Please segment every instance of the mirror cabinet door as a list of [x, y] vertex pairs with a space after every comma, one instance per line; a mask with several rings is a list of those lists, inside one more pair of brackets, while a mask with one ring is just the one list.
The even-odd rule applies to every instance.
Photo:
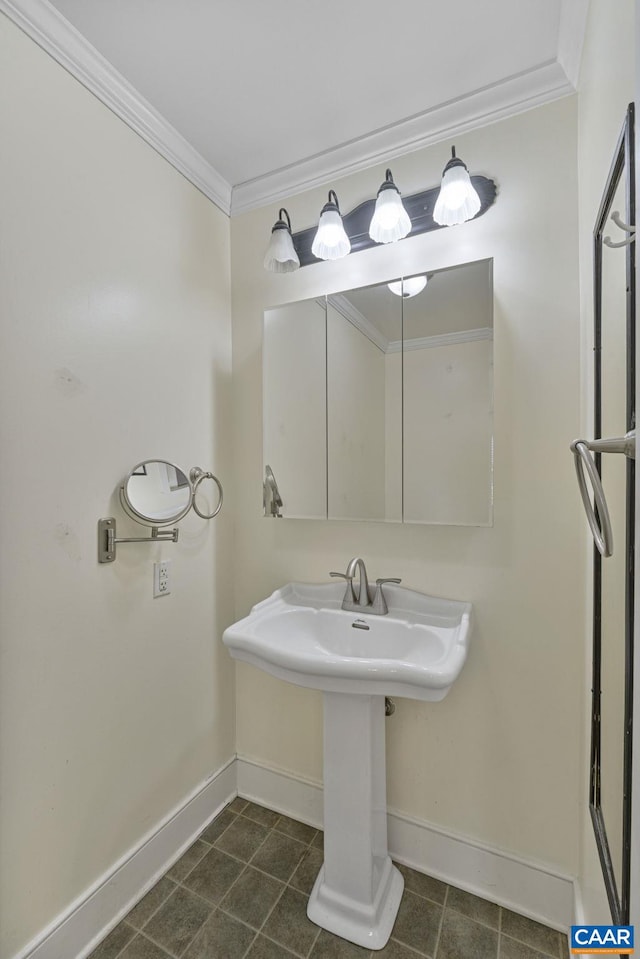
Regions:
[[368, 520], [402, 522], [401, 488], [401, 379], [402, 301], [389, 290], [387, 283], [331, 295], [327, 299], [327, 433], [328, 515], [330, 519]]
[[326, 390], [326, 305], [323, 297], [295, 303], [266, 311], [264, 316], [263, 341], [263, 472], [268, 465], [273, 472], [283, 505], [280, 511], [283, 517], [327, 519]]
[[492, 524], [493, 418], [493, 299], [492, 260], [484, 260], [429, 274], [427, 286], [415, 295], [403, 296], [403, 326], [404, 522], [483, 526]]
[[283, 517], [483, 526], [492, 524], [493, 460], [493, 301], [492, 260], [485, 260], [398, 281], [360, 288], [267, 310], [264, 316], [263, 365], [264, 469], [272, 499], [276, 484]]

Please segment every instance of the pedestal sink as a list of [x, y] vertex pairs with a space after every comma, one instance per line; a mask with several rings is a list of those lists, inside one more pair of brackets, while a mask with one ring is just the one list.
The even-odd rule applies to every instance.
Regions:
[[227, 629], [222, 637], [232, 656], [291, 683], [324, 691], [324, 863], [309, 899], [308, 917], [320, 926], [367, 949], [382, 949], [390, 936], [403, 892], [403, 879], [387, 852], [385, 752], [385, 695], [432, 701], [441, 700], [459, 675], [467, 655], [472, 605], [434, 597], [390, 584], [384, 590], [389, 612], [383, 616], [341, 610], [345, 584], [309, 584], [291, 583], [254, 607], [249, 615]]

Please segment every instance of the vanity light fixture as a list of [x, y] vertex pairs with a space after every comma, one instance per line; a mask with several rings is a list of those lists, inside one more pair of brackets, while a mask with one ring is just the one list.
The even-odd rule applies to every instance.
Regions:
[[294, 246], [292, 238], [290, 217], [286, 209], [280, 208], [277, 222], [273, 225], [270, 242], [264, 260], [264, 266], [266, 270], [276, 273], [287, 273], [296, 270], [300, 267], [300, 262]]
[[338, 199], [335, 191], [330, 190], [328, 194], [328, 201], [322, 209], [316, 234], [311, 249], [314, 256], [323, 260], [332, 260], [342, 258], [350, 252], [351, 244], [348, 236], [345, 230], [339, 208]]
[[413, 297], [425, 289], [429, 278], [425, 275], [420, 275], [389, 283], [387, 285], [390, 291], [396, 295], [405, 298]]
[[433, 218], [436, 223], [445, 226], [450, 226], [462, 223], [474, 217], [480, 211], [481, 203], [479, 196], [471, 181], [466, 165], [456, 155], [454, 146], [452, 146], [452, 156], [445, 167], [443, 173], [440, 191], [434, 207]]
[[272, 230], [272, 237], [264, 263], [266, 270], [283, 273], [324, 260], [334, 260], [356, 252], [457, 224], [484, 214], [495, 202], [497, 191], [494, 180], [481, 175], [469, 176], [466, 166], [455, 154], [454, 146], [451, 159], [445, 167], [441, 185], [425, 189], [402, 198], [389, 169], [375, 199], [370, 197], [342, 216], [336, 193], [330, 190], [317, 225], [292, 234], [287, 210], [279, 210], [279, 218]]
[[394, 242], [407, 236], [411, 229], [411, 220], [403, 204], [400, 193], [393, 180], [391, 170], [387, 168], [384, 181], [378, 190], [375, 208], [369, 229], [369, 235], [376, 243], [387, 243]]

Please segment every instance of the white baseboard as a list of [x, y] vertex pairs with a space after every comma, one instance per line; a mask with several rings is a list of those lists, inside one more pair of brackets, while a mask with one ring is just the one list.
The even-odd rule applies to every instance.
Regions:
[[323, 788], [321, 783], [305, 780], [285, 771], [266, 766], [238, 756], [236, 760], [238, 795], [266, 806], [276, 811], [319, 829], [323, 829]]
[[[231, 760], [189, 796], [13, 959], [84, 959], [181, 855], [223, 807], [237, 794], [320, 829], [323, 823], [323, 792], [321, 784], [239, 757]], [[488, 847], [466, 837], [451, 835], [424, 821], [416, 820], [391, 809], [388, 816], [389, 851], [395, 860], [565, 932], [582, 913], [578, 888], [571, 879], [539, 863], [534, 863]]]
[[563, 932], [567, 931], [573, 920], [574, 896], [574, 882], [572, 878], [557, 873], [550, 867], [486, 846], [466, 837], [449, 834], [432, 825], [390, 810], [388, 818], [388, 842], [391, 855], [399, 861], [418, 870]]
[[205, 827], [236, 794], [236, 762], [234, 758], [194, 791], [88, 890], [17, 955], [13, 959], [84, 959], [186, 850]]
[[[532, 862], [484, 845], [466, 837], [452, 835], [426, 822], [415, 819], [390, 809], [388, 815], [388, 840], [390, 853], [397, 861], [564, 932], [574, 921], [574, 882], [571, 877], [561, 875], [543, 864]], [[322, 823], [322, 788], [320, 784], [301, 780], [286, 772], [269, 768], [238, 756], [237, 765], [238, 794], [321, 829]]]

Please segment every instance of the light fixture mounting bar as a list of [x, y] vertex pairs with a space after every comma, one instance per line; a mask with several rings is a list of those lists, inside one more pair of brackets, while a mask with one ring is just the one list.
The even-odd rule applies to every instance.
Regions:
[[[433, 220], [433, 210], [440, 190], [439, 186], [408, 196], [403, 196], [403, 203], [412, 223], [412, 228], [408, 237], [444, 228]], [[369, 228], [376, 201], [375, 199], [368, 199], [342, 217], [345, 230], [351, 242], [351, 253], [381, 245], [370, 239]], [[317, 227], [313, 227], [293, 234], [292, 240], [302, 266], [322, 262], [312, 254], [311, 249]], [[480, 198], [481, 206], [476, 218], [483, 215], [495, 202], [497, 191], [495, 182], [487, 177], [475, 175], [470, 178]]]

